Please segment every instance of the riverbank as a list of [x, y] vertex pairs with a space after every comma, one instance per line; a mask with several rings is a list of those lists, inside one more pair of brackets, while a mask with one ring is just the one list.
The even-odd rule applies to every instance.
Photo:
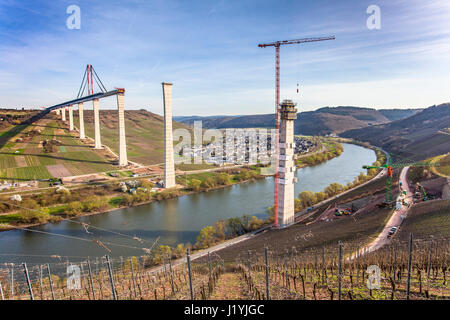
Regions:
[[[22, 195], [23, 201], [18, 203], [13, 203], [7, 199], [0, 199], [0, 221], [0, 231], [6, 231], [21, 228], [43, 225], [47, 223], [57, 223], [77, 217], [90, 216], [151, 203], [157, 201], [203, 192], [211, 191], [267, 177], [268, 176], [259, 174], [262, 166], [235, 166], [218, 170], [212, 169], [205, 169], [177, 176], [178, 188], [170, 189], [153, 193], [146, 191], [142, 192], [138, 190], [151, 189], [152, 185], [145, 183], [140, 186], [135, 194], [123, 193], [117, 182], [110, 182], [78, 189], [68, 189], [57, 195], [53, 189], [41, 194]], [[342, 151], [337, 154], [335, 150], [342, 150], [342, 146], [332, 142], [329, 138], [320, 138], [327, 154], [330, 159], [339, 155]], [[306, 155], [301, 158], [310, 156]], [[312, 163], [308, 165], [316, 165]]]
[[[225, 169], [218, 171], [198, 172], [181, 177], [177, 177], [177, 187], [157, 192], [150, 192], [143, 187], [133, 194], [120, 192], [120, 185], [102, 185], [74, 191], [67, 190], [61, 194], [55, 194], [51, 193], [24, 198], [21, 202], [0, 201], [0, 205], [5, 205], [18, 210], [0, 215], [0, 231], [5, 231], [42, 225], [49, 223], [55, 223], [80, 217], [90, 216], [143, 205], [163, 200], [199, 193], [207, 192], [225, 188], [238, 184], [241, 184], [268, 177], [260, 174], [260, 167], [256, 166], [235, 168]], [[39, 204], [53, 201], [57, 202], [51, 206], [40, 206]], [[144, 186], [151, 188], [146, 179], [141, 179]]]

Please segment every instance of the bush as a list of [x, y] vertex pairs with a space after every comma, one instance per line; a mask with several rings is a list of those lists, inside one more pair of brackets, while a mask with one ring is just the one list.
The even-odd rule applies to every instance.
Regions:
[[232, 180], [230, 175], [224, 172], [222, 172], [216, 176], [216, 183], [219, 185], [228, 185], [232, 183]]
[[66, 215], [72, 216], [76, 216], [80, 214], [83, 210], [83, 206], [80, 202], [76, 201], [72, 202], [70, 202], [67, 206], [65, 212]]
[[216, 186], [216, 183], [214, 179], [210, 177], [207, 178], [203, 181], [201, 185], [202, 187], [207, 189], [212, 188]]
[[199, 191], [201, 187], [202, 182], [200, 180], [196, 179], [192, 179], [189, 184], [190, 189], [194, 191]]

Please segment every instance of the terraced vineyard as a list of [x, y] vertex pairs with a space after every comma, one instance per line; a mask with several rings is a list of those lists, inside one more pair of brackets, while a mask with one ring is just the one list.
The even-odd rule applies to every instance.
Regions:
[[[30, 290], [35, 299], [56, 299], [60, 300], [75, 299], [87, 300], [100, 299], [150, 299], [154, 300], [215, 299], [266, 299], [347, 300], [450, 299], [450, 291], [447, 278], [449, 239], [414, 240], [411, 247], [409, 242], [395, 242], [377, 251], [365, 254], [353, 245], [341, 244], [340, 253], [338, 245], [334, 249], [316, 248], [312, 250], [297, 252], [295, 247], [284, 252], [271, 251], [255, 252], [243, 252], [232, 261], [224, 262], [219, 254], [214, 253], [193, 261], [190, 265], [186, 265], [186, 257], [175, 261], [170, 260], [168, 255], [163, 261], [164, 265], [157, 268], [147, 266], [148, 257], [134, 257], [111, 261], [102, 258], [90, 261], [64, 262], [36, 265], [21, 266], [10, 264], [6, 267], [0, 269], [0, 281], [6, 299], [30, 299]], [[71, 290], [65, 277], [67, 267], [73, 265], [80, 270], [81, 276], [78, 289]], [[24, 276], [28, 272], [30, 279], [31, 291]], [[352, 253], [361, 252], [353, 260], [349, 259]], [[62, 259], [56, 255], [54, 259]]]
[[[164, 127], [163, 118], [159, 115], [143, 110], [125, 110], [125, 121], [127, 145], [127, 152], [129, 160], [146, 165], [161, 163], [163, 162], [164, 150], [163, 151], [164, 144], [163, 133]], [[117, 155], [118, 149], [118, 126], [116, 110], [100, 110], [100, 122], [102, 137], [102, 143], [108, 145]], [[92, 110], [85, 110], [84, 114], [86, 134], [90, 137], [94, 137], [93, 113]], [[174, 121], [173, 124], [173, 130], [180, 128], [190, 129], [189, 127]], [[74, 119], [75, 127], [79, 125], [78, 111], [74, 111]]]
[[[88, 145], [80, 141], [75, 137], [75, 133], [70, 133], [67, 129], [67, 124], [63, 124], [59, 121], [55, 119], [53, 114], [49, 114], [48, 116], [34, 124], [27, 127], [19, 126], [11, 128], [7, 131], [1, 133], [1, 138], [4, 138], [3, 142], [0, 149], [0, 179], [15, 181], [21, 181], [41, 179], [46, 179], [56, 177], [86, 174], [105, 171], [116, 170], [117, 168], [105, 155], [105, 151], [94, 150]], [[52, 139], [59, 140], [59, 145], [51, 152], [45, 152], [43, 146], [43, 141]]]

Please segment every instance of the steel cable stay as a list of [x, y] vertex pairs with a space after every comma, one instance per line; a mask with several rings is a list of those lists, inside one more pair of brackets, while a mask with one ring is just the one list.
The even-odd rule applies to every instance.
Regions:
[[[142, 244], [145, 241], [149, 243], [153, 243], [153, 241], [145, 240], [136, 236], [133, 236], [126, 234], [121, 233], [116, 231], [110, 230], [103, 228], [94, 226], [88, 223], [75, 221], [71, 219], [63, 219], [63, 221], [65, 221], [75, 223], [81, 225], [85, 229], [86, 233], [93, 234], [86, 229], [90, 228], [100, 230], [106, 232], [112, 233], [117, 235], [129, 238], [134, 240], [137, 241]], [[36, 209], [35, 209], [24, 207], [17, 204], [6, 202], [4, 201], [0, 201], [0, 203], [4, 203], [5, 204], [14, 206], [27, 210], [34, 211], [40, 213], [45, 213], [41, 211]]]
[[[83, 238], [65, 235], [48, 232], [13, 226], [11, 226], [15, 229], [33, 232], [51, 235], [59, 236], [67, 238], [79, 240], [84, 241], [93, 242], [109, 251], [111, 251], [103, 245], [105, 244], [115, 246], [128, 247], [126, 248], [141, 250], [149, 254], [151, 250], [147, 248], [124, 245], [110, 242], [102, 242], [96, 239], [92, 240], [87, 239]], [[104, 230], [102, 231], [113, 233], [122, 236], [134, 239], [134, 240], [138, 239], [140, 240], [136, 240], [141, 243], [142, 239], [128, 235], [105, 229], [99, 228]], [[19, 205], [6, 202], [0, 200], [0, 203], [4, 203], [10, 205], [11, 205], [27, 210], [43, 213], [45, 213], [41, 211], [36, 209], [27, 208]], [[75, 223], [80, 224], [84, 227], [84, 226], [89, 225], [90, 227], [97, 228], [85, 223], [74, 221], [70, 219], [63, 219], [63, 221], [67, 221]], [[157, 241], [154, 241], [152, 247], [153, 247]]]

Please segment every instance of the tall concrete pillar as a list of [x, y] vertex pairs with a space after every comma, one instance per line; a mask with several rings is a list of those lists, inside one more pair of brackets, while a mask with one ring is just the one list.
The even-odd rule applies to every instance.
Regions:
[[281, 122], [279, 147], [280, 151], [279, 158], [279, 167], [278, 169], [279, 175], [278, 214], [278, 227], [285, 227], [294, 222], [294, 213], [295, 215], [294, 202], [295, 197], [294, 190], [295, 175], [294, 154], [294, 121], [297, 117], [297, 110], [294, 103], [290, 100], [285, 100], [281, 103], [280, 116]]
[[172, 83], [162, 83], [163, 91], [164, 115], [164, 188], [170, 188], [176, 186], [175, 179], [175, 170], [174, 161], [173, 144], [172, 121]]
[[84, 114], [83, 103], [79, 103], [78, 105], [79, 115], [79, 129], [80, 139], [84, 140], [85, 138], [84, 120]]
[[118, 94], [117, 97], [118, 115], [118, 119], [119, 149], [119, 166], [125, 166], [128, 164], [126, 146], [125, 122], [124, 117], [124, 94]]
[[73, 117], [73, 107], [71, 104], [68, 108], [69, 114], [69, 130], [72, 131], [74, 130]]
[[61, 118], [64, 123], [66, 120], [66, 114], [64, 106], [62, 109], [61, 107]]
[[99, 99], [95, 99], [93, 100], [94, 118], [94, 127], [95, 149], [102, 149], [101, 140], [100, 128], [99, 111]]
[[58, 115], [59, 117], [60, 113], [60, 109], [56, 109], [56, 115]]

